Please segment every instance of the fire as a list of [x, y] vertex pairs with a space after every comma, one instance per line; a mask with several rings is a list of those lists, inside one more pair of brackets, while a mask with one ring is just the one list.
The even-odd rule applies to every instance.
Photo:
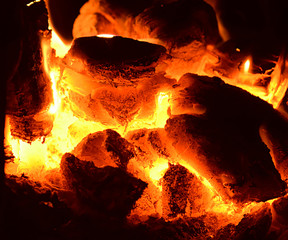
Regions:
[[51, 45], [49, 46], [54, 49], [55, 49], [56, 53], [56, 57], [58, 57], [62, 58], [66, 55], [69, 50], [71, 46], [71, 44], [64, 44], [63, 42], [55, 31], [55, 30], [52, 29]]
[[168, 160], [163, 158], [158, 158], [153, 164], [153, 166], [148, 170], [147, 171], [154, 184], [159, 187], [160, 190], [162, 190], [161, 186], [160, 185], [159, 181], [164, 175], [169, 166]]
[[60, 73], [58, 69], [52, 69], [50, 73], [50, 78], [52, 83], [53, 99], [53, 104], [51, 104], [49, 111], [50, 114], [56, 114], [59, 109], [61, 105], [61, 99], [59, 95], [58, 96], [57, 83], [60, 77]]
[[244, 64], [243, 71], [244, 69], [244, 73], [248, 73], [250, 69], [251, 62], [250, 59], [247, 59]]
[[112, 38], [116, 35], [108, 34], [98, 34], [97, 37], [106, 38]]
[[[69, 50], [71, 46], [63, 43], [58, 35], [52, 30], [51, 42], [43, 41], [42, 47], [45, 71], [50, 76], [53, 97], [53, 101], [43, 113], [53, 117], [53, 128], [49, 135], [29, 143], [11, 136], [9, 129], [9, 118], [5, 131], [5, 136], [6, 144], [11, 146], [12, 152], [14, 156], [14, 164], [6, 164], [6, 173], [16, 174], [20, 174], [24, 173], [37, 180], [44, 180], [45, 175], [50, 170], [59, 169], [61, 158], [66, 152], [71, 152], [80, 141], [89, 134], [107, 129], [107, 126], [98, 122], [89, 121], [83, 117], [76, 116], [68, 102], [69, 98], [67, 92], [70, 86], [65, 85], [65, 80], [62, 81], [62, 71], [59, 63]], [[239, 69], [235, 69], [235, 75], [230, 79], [222, 78], [227, 82], [242, 88], [272, 104], [274, 108], [278, 108], [280, 103], [283, 98], [288, 86], [288, 78], [282, 77], [281, 66], [281, 62], [277, 63], [272, 75], [266, 74], [255, 74], [251, 72], [252, 64], [252, 57], [248, 57]], [[256, 203], [248, 203], [243, 207], [227, 200], [222, 198], [213, 185], [205, 178], [192, 166], [183, 160], [174, 161], [184, 167], [198, 179], [205, 189], [205, 197], [210, 200], [207, 204], [207, 211], [219, 214], [224, 214], [235, 217], [231, 221], [238, 222], [244, 214], [250, 212], [253, 207], [257, 207], [261, 205]], [[171, 96], [170, 90], [164, 88], [159, 90], [155, 97], [155, 106], [154, 113], [146, 118], [140, 118], [138, 113], [131, 121], [124, 126], [113, 126], [113, 129], [119, 133], [124, 137], [129, 131], [146, 128], [151, 129], [164, 128], [169, 117], [170, 100]], [[170, 64], [169, 74], [177, 80], [183, 73], [180, 71], [195, 72], [199, 74], [206, 74], [205, 70], [206, 64], [215, 61], [215, 56], [212, 55], [213, 47], [211, 46], [200, 50], [206, 53], [199, 57], [198, 65], [191, 62], [189, 48], [183, 48], [181, 51], [172, 53], [175, 58]], [[153, 156], [154, 160], [150, 166], [142, 167], [144, 173], [157, 191], [156, 195], [160, 199], [162, 190], [161, 180], [169, 168], [169, 164], [175, 164], [165, 158]], [[267, 89], [262, 88], [260, 89], [255, 86], [258, 78], [272, 77]], [[182, 53], [187, 54], [188, 60], [182, 70]], [[55, 57], [59, 62], [51, 62], [52, 49], [55, 49]], [[113, 38], [115, 35], [107, 34], [101, 34], [97, 37], [106, 38]], [[37, 0], [26, 5], [29, 6], [38, 0]], [[240, 52], [238, 48], [235, 51]]]
[[157, 107], [156, 106], [156, 111], [155, 116], [156, 114], [156, 120], [155, 127], [164, 128], [165, 125], [167, 120], [169, 117], [167, 112], [170, 105], [169, 102], [169, 93], [160, 92], [158, 96]]

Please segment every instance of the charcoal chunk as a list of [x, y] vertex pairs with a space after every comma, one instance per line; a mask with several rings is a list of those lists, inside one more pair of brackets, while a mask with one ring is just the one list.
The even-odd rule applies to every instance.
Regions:
[[227, 225], [218, 231], [217, 235], [212, 239], [217, 240], [223, 239], [232, 240], [244, 240], [248, 239], [255, 240], [267, 239], [267, 235], [272, 222], [272, 215], [269, 203], [263, 205], [260, 209], [252, 213], [244, 215], [244, 216], [237, 226], [230, 224]]
[[138, 78], [148, 77], [155, 72], [155, 64], [161, 56], [165, 55], [166, 49], [162, 46], [145, 42], [142, 42], [131, 39], [120, 37], [105, 38], [97, 37], [83, 37], [75, 39], [71, 48], [65, 58], [66, 66], [77, 69], [77, 64], [82, 64], [97, 81], [110, 83], [114, 86], [120, 86], [124, 84], [127, 86], [129, 81], [132, 85]]
[[103, 131], [90, 134], [81, 141], [74, 149], [72, 153], [78, 158], [87, 161], [92, 161], [97, 167], [110, 166], [126, 169], [128, 163], [131, 158], [135, 156], [134, 149], [133, 145], [123, 138], [116, 131], [109, 129]]
[[31, 142], [38, 138], [48, 135], [52, 128], [53, 120], [47, 112], [49, 105], [52, 101], [52, 91], [50, 79], [44, 68], [44, 62], [41, 42], [45, 40], [48, 44], [50, 37], [48, 26], [48, 14], [44, 1], [40, 1], [27, 8], [23, 3], [21, 10], [21, 23], [22, 29], [21, 34], [21, 53], [18, 62], [15, 66], [16, 71], [14, 77], [7, 82], [7, 101], [6, 112], [8, 115], [11, 123], [11, 135], [27, 141]]
[[260, 201], [282, 196], [286, 187], [274, 165], [268, 149], [261, 139], [259, 129], [262, 124], [271, 120], [276, 113], [274, 109], [269, 104], [241, 89], [226, 84], [217, 78], [212, 78], [190, 74], [186, 74], [179, 81], [173, 94], [173, 99], [171, 112], [173, 116], [167, 122], [165, 129], [173, 145], [181, 157], [188, 162], [203, 176], [210, 181], [219, 192], [224, 196], [237, 201]]
[[63, 155], [61, 162], [61, 169], [69, 187], [75, 192], [80, 208], [85, 209], [92, 214], [98, 217], [102, 216], [106, 218], [114, 218], [121, 219], [125, 217], [130, 211], [132, 209], [135, 202], [141, 195], [147, 184], [141, 180], [137, 179], [121, 169], [108, 166], [102, 168], [97, 168], [91, 161], [81, 161], [73, 155], [69, 153]]
[[163, 177], [162, 188], [163, 186], [162, 196], [164, 205], [163, 210], [163, 214], [169, 217], [175, 217], [179, 214], [185, 214], [188, 201], [189, 189], [192, 181], [193, 175], [184, 167], [180, 165], [172, 165], [170, 164], [168, 169]]

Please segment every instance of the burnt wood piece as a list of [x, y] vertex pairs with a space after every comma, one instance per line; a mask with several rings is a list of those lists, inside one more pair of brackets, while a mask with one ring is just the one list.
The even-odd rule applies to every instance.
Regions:
[[[6, 175], [4, 191], [5, 197], [4, 201], [2, 202], [3, 206], [3, 211], [1, 211], [1, 219], [4, 220], [0, 229], [1, 236], [8, 239], [43, 239], [43, 235], [48, 239], [58, 239], [59, 236], [58, 231], [72, 218], [72, 213], [63, 202], [59, 201], [57, 193], [54, 189], [45, 186], [38, 182], [33, 181], [24, 176], [19, 177], [11, 175]], [[17, 226], [17, 231], [15, 230], [15, 226]]]
[[281, 176], [282, 180], [287, 182], [288, 178], [288, 123], [288, 119], [279, 113], [272, 119], [268, 122], [264, 124], [261, 127], [260, 133], [263, 140], [270, 150], [276, 169], [278, 170]]
[[165, 49], [161, 46], [119, 37], [114, 37], [109, 39], [94, 37], [83, 38], [75, 39], [74, 44], [64, 59], [64, 65], [65, 67], [61, 81], [64, 88], [69, 86], [67, 101], [73, 111], [76, 115], [92, 121], [99, 121], [103, 124], [110, 126], [120, 125], [124, 126], [134, 119], [136, 115], [141, 119], [153, 116], [156, 104], [155, 99], [155, 95], [161, 91], [165, 91], [170, 88], [176, 81], [164, 77], [164, 73], [157, 72], [156, 68], [160, 59], [165, 58]]
[[11, 130], [12, 135], [19, 137], [30, 142], [50, 132], [52, 124], [51, 118], [46, 117], [45, 130], [43, 125], [39, 130], [39, 125], [42, 124], [35, 119], [35, 115], [47, 111], [52, 100], [52, 94], [51, 83], [49, 77], [45, 72], [44, 67], [42, 50], [41, 45], [42, 38], [48, 41], [50, 37], [48, 27], [48, 19], [46, 7], [44, 1], [40, 1], [35, 3], [28, 7], [23, 1], [21, 18], [22, 30], [21, 41], [22, 47], [19, 61], [17, 66], [17, 70], [13, 78], [7, 84], [7, 107], [6, 111], [10, 118], [10, 121], [13, 122]]
[[278, 114], [270, 105], [258, 98], [239, 88], [232, 86], [226, 84], [218, 78], [213, 78], [191, 74], [186, 74], [179, 80], [172, 97], [173, 99], [171, 109], [172, 116], [167, 122], [165, 129], [170, 140], [180, 156], [199, 172], [202, 176], [209, 180], [220, 194], [236, 201], [261, 201], [277, 197], [283, 195], [286, 185], [281, 179], [280, 175], [275, 168], [267, 147], [262, 141], [259, 133], [259, 129], [262, 124], [270, 121]]
[[102, 167], [107, 166], [118, 167], [125, 170], [130, 159], [135, 156], [134, 146], [125, 139], [121, 137], [118, 133], [110, 129], [108, 129], [103, 131], [90, 134], [86, 137], [76, 146], [72, 152], [76, 157], [82, 160], [88, 161], [92, 161], [96, 167]]
[[286, 229], [288, 224], [288, 196], [284, 196], [284, 197], [279, 198], [272, 203], [274, 217], [273, 215], [273, 221], [275, 221], [275, 223], [274, 224], [282, 231]]
[[[63, 86], [67, 83], [70, 88], [68, 90], [69, 96], [67, 99], [67, 104], [69, 104], [75, 115], [82, 117], [91, 121], [96, 121], [108, 126], [116, 126], [120, 125], [124, 126], [136, 118], [140, 120], [147, 118], [152, 117], [155, 111], [156, 105], [155, 96], [162, 91], [164, 92], [169, 90], [175, 81], [164, 77], [163, 74], [156, 74], [152, 77], [147, 79], [138, 79], [140, 82], [137, 87], [129, 86], [131, 85], [126, 86], [114, 87], [110, 85], [102, 84], [97, 85], [93, 84], [94, 79], [81, 78], [65, 68], [62, 80]], [[78, 88], [73, 84], [75, 82], [70, 82], [71, 79], [78, 81], [77, 85], [82, 82], [83, 85]], [[89, 89], [83, 87], [84, 83]], [[83, 93], [79, 93], [80, 89]]]
[[167, 217], [177, 217], [178, 214], [185, 214], [188, 201], [189, 189], [192, 182], [193, 175], [184, 167], [178, 164], [174, 165], [170, 164], [168, 169], [164, 175], [162, 181], [162, 189], [163, 187], [162, 193], [163, 215]]
[[230, 224], [219, 230], [215, 237], [212, 239], [215, 240], [225, 239], [230, 240], [244, 240], [248, 239], [255, 240], [270, 239], [267, 238], [268, 234], [272, 221], [272, 215], [270, 205], [268, 203], [262, 207], [257, 211], [250, 214], [246, 214], [242, 219], [237, 226]]
[[149, 31], [150, 37], [163, 41], [167, 47], [180, 47], [189, 44], [195, 40], [209, 44], [215, 45], [221, 41], [216, 18], [215, 13], [212, 7], [204, 1], [200, 0], [178, 0], [180, 1], [160, 2], [147, 9], [137, 16], [135, 22], [137, 27], [137, 24], [148, 27]]
[[65, 153], [62, 158], [60, 167], [69, 187], [75, 192], [78, 202], [78, 208], [82, 208], [81, 212], [86, 211], [93, 215], [98, 217], [101, 216], [107, 219], [112, 218], [121, 219], [125, 218], [132, 208], [136, 201], [142, 194], [147, 185], [146, 183], [132, 176], [126, 172], [118, 168], [107, 166], [103, 168], [97, 168], [91, 161], [81, 161], [73, 155], [69, 153]]
[[126, 136], [126, 139], [134, 145], [136, 153], [137, 156], [141, 156], [148, 164], [149, 161], [150, 163], [153, 158], [163, 157], [161, 158], [167, 158], [171, 157], [171, 155], [169, 147], [165, 141], [165, 131], [162, 129], [140, 129], [138, 130], [133, 131], [129, 132]]
[[108, 38], [92, 37], [83, 37], [75, 39], [72, 46], [64, 60], [67, 67], [77, 70], [81, 65], [80, 71], [85, 71], [98, 82], [103, 83], [107, 83], [113, 86], [135, 86], [135, 83], [138, 83], [140, 79], [153, 76], [155, 72], [155, 68], [160, 57], [165, 56], [166, 49], [162, 46], [145, 42], [142, 42], [131, 39], [119, 37]]

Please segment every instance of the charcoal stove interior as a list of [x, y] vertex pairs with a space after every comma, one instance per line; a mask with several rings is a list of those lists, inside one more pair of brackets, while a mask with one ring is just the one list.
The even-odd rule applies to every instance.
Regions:
[[7, 27], [4, 80], [2, 128], [4, 139], [3, 168], [1, 182], [1, 222], [0, 234], [8, 239], [91, 239], [233, 239], [288, 239], [288, 202], [287, 189], [288, 167], [288, 110], [287, 37], [285, 15], [287, 4], [283, 1], [241, 1], [231, 2], [224, 0], [163, 0], [135, 1], [96, 0], [68, 2], [64, 0], [34, 1], [19, 0], [11, 3], [6, 14], [13, 16]]

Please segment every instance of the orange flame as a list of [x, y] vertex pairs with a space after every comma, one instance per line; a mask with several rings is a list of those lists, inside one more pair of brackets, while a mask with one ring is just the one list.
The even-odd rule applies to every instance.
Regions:
[[250, 59], [247, 59], [244, 64], [244, 69], [243, 67], [244, 73], [248, 73], [250, 69], [251, 62]]

